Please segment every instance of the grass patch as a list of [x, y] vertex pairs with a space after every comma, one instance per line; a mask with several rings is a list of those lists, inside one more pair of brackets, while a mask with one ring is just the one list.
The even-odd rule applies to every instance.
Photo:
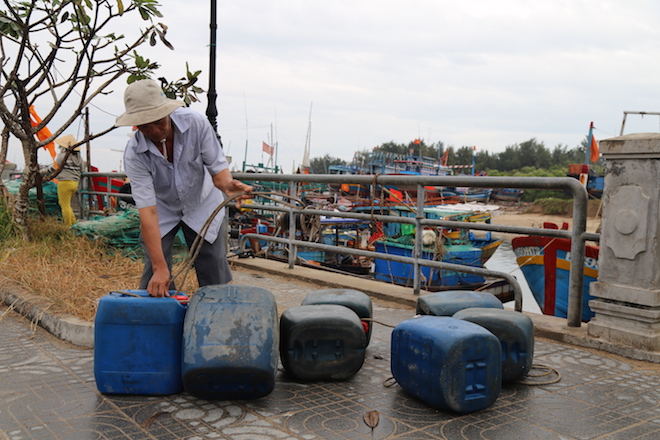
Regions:
[[16, 235], [17, 231], [13, 221], [13, 217], [11, 211], [7, 209], [7, 201], [4, 197], [0, 197], [0, 243], [3, 243]]
[[542, 198], [544, 199], [539, 199], [533, 202], [528, 211], [534, 213], [539, 213], [547, 215], [566, 216], [571, 215], [573, 200], [569, 200], [553, 198]]
[[[548, 215], [572, 217], [573, 213], [573, 200], [571, 199], [543, 198], [545, 199], [538, 199], [529, 205], [526, 211], [528, 213]], [[589, 199], [587, 207], [587, 216], [590, 218], [600, 217], [602, 213], [601, 200], [593, 199]]]
[[[49, 310], [58, 313], [68, 313], [86, 321], [93, 321], [96, 313], [97, 303], [101, 297], [114, 290], [134, 289], [138, 287], [143, 267], [143, 263], [124, 256], [117, 252], [110, 256], [102, 240], [91, 241], [87, 238], [74, 235], [69, 229], [53, 218], [44, 221], [34, 220], [30, 225], [34, 239], [30, 242], [25, 242], [12, 233], [0, 242], [0, 275], [16, 282], [33, 293], [49, 299], [53, 304]], [[197, 288], [197, 280], [192, 270], [181, 290], [191, 295]], [[175, 267], [174, 274], [179, 270]], [[2, 229], [0, 222], [0, 234]]]

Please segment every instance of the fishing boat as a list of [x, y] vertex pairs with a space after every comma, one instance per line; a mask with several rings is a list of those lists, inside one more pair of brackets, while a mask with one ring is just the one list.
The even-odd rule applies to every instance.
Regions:
[[[593, 135], [594, 123], [591, 121], [587, 138], [587, 147], [585, 150], [585, 159], [583, 164], [570, 164], [569, 169], [568, 176], [578, 179], [585, 187], [590, 197], [598, 199], [602, 197], [604, 186], [604, 176], [598, 175], [590, 164], [597, 162], [600, 156], [598, 143]], [[627, 112], [624, 112], [624, 119], [621, 130], [622, 135]]]
[[497, 188], [493, 190], [493, 191], [491, 196], [493, 200], [503, 202], [508, 202], [519, 203], [524, 193], [524, 190], [516, 188]]
[[585, 186], [590, 197], [600, 199], [602, 196], [604, 188], [604, 176], [597, 175], [590, 165], [586, 164], [570, 164], [567, 176], [578, 179]]
[[[484, 262], [490, 258], [502, 241], [489, 241], [487, 245], [481, 248], [472, 243], [453, 245], [446, 245], [441, 253], [434, 245], [422, 247], [422, 258], [427, 260], [443, 262], [475, 267], [483, 267]], [[484, 285], [486, 281], [484, 276], [448, 270], [441, 270], [421, 265], [421, 272], [423, 277], [422, 286], [425, 290], [433, 291], [437, 290], [477, 288]], [[374, 273], [375, 279], [409, 287], [413, 285], [414, 268], [412, 264], [396, 262], [383, 259], [375, 259]], [[385, 239], [376, 242], [376, 251], [382, 253], [401, 256], [412, 257], [414, 245]]]
[[[571, 239], [552, 237], [525, 236], [513, 238], [512, 246], [517, 262], [527, 281], [535, 299], [544, 314], [560, 317], [567, 318], [568, 305], [569, 276], [571, 264], [570, 259]], [[587, 245], [585, 250], [584, 269], [584, 277], [582, 297], [582, 321], [587, 322], [594, 316], [594, 312], [590, 309], [588, 302], [593, 298], [589, 293], [589, 285], [598, 278], [598, 261], [599, 247]], [[546, 223], [544, 227], [552, 226]]]
[[[411, 257], [415, 238], [415, 225], [392, 222], [386, 223], [355, 219], [335, 217], [330, 214], [321, 217], [316, 228], [303, 228], [302, 222], [296, 236], [298, 240], [316, 242], [338, 247], [336, 251], [322, 250], [303, 246], [297, 247], [296, 264], [311, 267], [334, 270], [406, 286], [412, 286], [414, 276], [413, 265], [394, 262], [385, 259], [357, 256], [341, 251], [350, 248]], [[482, 268], [502, 242], [491, 238], [491, 232], [478, 234], [467, 229], [449, 230], [445, 228], [426, 227], [423, 232], [424, 242], [422, 258], [426, 259]], [[508, 299], [511, 294], [510, 286], [502, 280], [486, 280], [482, 276], [455, 271], [433, 269], [422, 265], [422, 288], [431, 291], [454, 289], [481, 289], [485, 287], [502, 299]], [[488, 222], [492, 215], [473, 204], [455, 204], [424, 208], [424, 216], [429, 219], [469, 222]], [[415, 208], [407, 205], [377, 205], [352, 207], [354, 212], [403, 217], [415, 217]], [[288, 257], [287, 246], [267, 244], [251, 238], [249, 245], [253, 250], [265, 251], [254, 255], [285, 261]], [[262, 228], [245, 228], [241, 232], [255, 232], [266, 235], [278, 234], [278, 226], [274, 230]], [[303, 233], [305, 229], [318, 231], [313, 236]], [[283, 229], [280, 234], [287, 237], [288, 231]], [[499, 209], [494, 204], [489, 209]]]
[[[443, 163], [444, 159], [411, 154], [405, 155], [380, 151], [378, 148], [374, 148], [364, 159], [359, 162], [355, 160], [349, 165], [335, 165], [328, 167], [328, 173], [336, 175], [350, 174], [371, 175], [429, 176], [446, 176], [454, 174], [452, 169]], [[374, 188], [373, 193], [370, 187], [366, 185], [344, 183], [331, 185], [332, 189], [343, 195], [356, 195], [364, 197], [381, 196], [382, 188]], [[417, 197], [417, 185], [403, 186], [396, 186], [386, 185], [385, 189], [403, 192], [412, 198]], [[436, 188], [430, 187], [426, 189], [431, 192], [436, 192]]]
[[[368, 186], [355, 183], [341, 183], [337, 184], [329, 184], [330, 189], [343, 196], [347, 196], [370, 197], [370, 190]], [[333, 165], [328, 167], [328, 174], [333, 175], [343, 175], [360, 174], [359, 170], [356, 167], [343, 165]]]
[[475, 188], [459, 187], [455, 187], [453, 190], [458, 196], [461, 202], [476, 202], [489, 203], [493, 188]]
[[[439, 228], [425, 230], [422, 251], [422, 259], [476, 267], [482, 267], [503, 241], [493, 239], [490, 233], [479, 236], [468, 229], [461, 229], [453, 231]], [[483, 285], [486, 280], [482, 276], [460, 272], [435, 269], [422, 265], [423, 288], [431, 291], [452, 288], [469, 288]], [[383, 236], [375, 241], [376, 251], [382, 253], [401, 256], [411, 257], [413, 252], [414, 234], [414, 225], [391, 223], [385, 228]], [[429, 219], [471, 222], [486, 222], [490, 220], [490, 213], [478, 211], [473, 207], [467, 210], [465, 205], [448, 205], [424, 209], [424, 216]], [[414, 265], [377, 258], [374, 262], [374, 275], [376, 279], [406, 286], [412, 286]], [[409, 217], [415, 214], [407, 207], [392, 207], [390, 214]]]

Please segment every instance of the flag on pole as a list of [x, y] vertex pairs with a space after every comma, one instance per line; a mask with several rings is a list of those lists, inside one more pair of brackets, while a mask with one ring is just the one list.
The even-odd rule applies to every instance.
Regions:
[[274, 147], [268, 145], [267, 143], [263, 142], [262, 143], [262, 151], [272, 156], [274, 153]]
[[420, 145], [421, 144], [421, 140], [419, 139], [415, 139], [413, 143], [416, 145]]
[[587, 145], [588, 143], [588, 150], [589, 158], [590, 162], [597, 162], [599, 158], [599, 147], [597, 142], [593, 134], [593, 129], [594, 127], [593, 122], [591, 122], [589, 131], [588, 140]]
[[389, 193], [390, 191], [389, 200], [395, 202], [403, 202], [403, 197], [404, 197], [402, 192], [394, 189], [389, 189]]

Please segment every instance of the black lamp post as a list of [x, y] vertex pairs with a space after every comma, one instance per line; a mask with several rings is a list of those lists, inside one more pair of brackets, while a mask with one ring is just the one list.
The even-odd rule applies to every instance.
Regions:
[[221, 138], [217, 131], [217, 117], [218, 113], [216, 103], [217, 96], [215, 83], [216, 77], [216, 43], [217, 21], [217, 9], [216, 0], [210, 0], [211, 4], [210, 17], [210, 28], [209, 79], [208, 101], [206, 113], [207, 117], [217, 136], [221, 146], [222, 146]]

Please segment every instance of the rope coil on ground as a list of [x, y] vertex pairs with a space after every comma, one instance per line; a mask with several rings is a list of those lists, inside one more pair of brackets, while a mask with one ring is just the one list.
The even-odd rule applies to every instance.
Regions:
[[[548, 385], [552, 384], [557, 383], [561, 381], [562, 377], [561, 373], [556, 369], [552, 367], [546, 365], [540, 364], [532, 364], [530, 372], [525, 377], [531, 378], [535, 378], [547, 376], [554, 373], [556, 376], [555, 378], [543, 382], [539, 381], [531, 381], [523, 379], [516, 382], [524, 385], [537, 386]], [[545, 370], [545, 372], [536, 374], [530, 373], [534, 370]]]

